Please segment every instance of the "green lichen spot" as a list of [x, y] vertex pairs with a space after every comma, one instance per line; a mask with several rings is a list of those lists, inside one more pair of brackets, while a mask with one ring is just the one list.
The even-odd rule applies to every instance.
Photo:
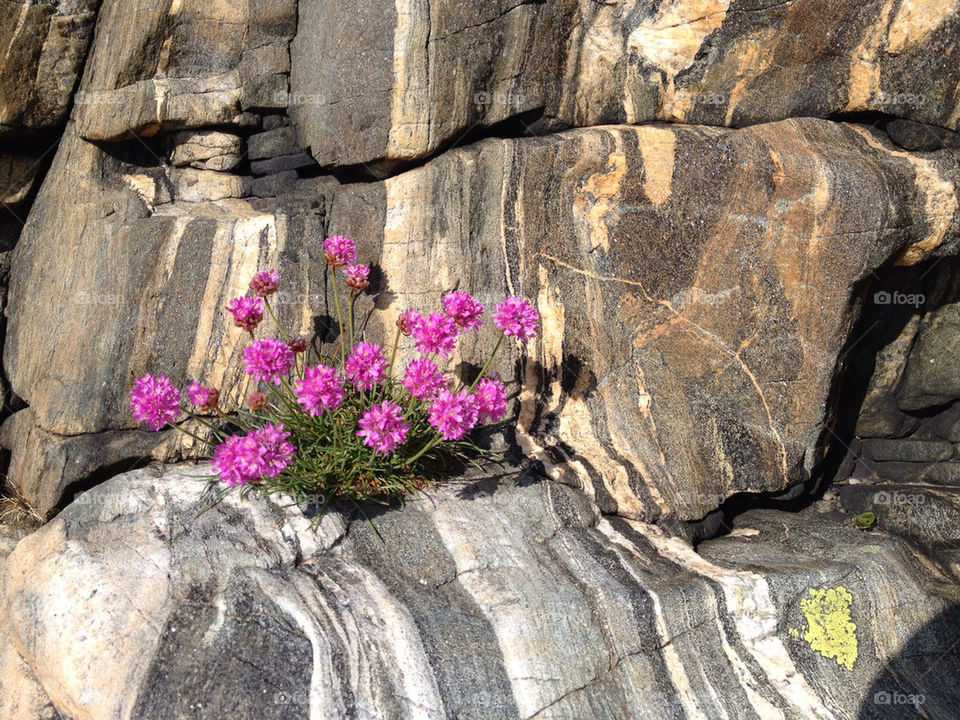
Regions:
[[794, 639], [798, 639], [800, 635], [799, 629], [791, 627], [788, 630], [789, 635]]
[[827, 658], [835, 658], [839, 665], [851, 670], [858, 656], [856, 631], [856, 627], [851, 618], [852, 595], [842, 585], [835, 588], [808, 589], [807, 597], [800, 600], [800, 608], [808, 623], [803, 636], [811, 648]]

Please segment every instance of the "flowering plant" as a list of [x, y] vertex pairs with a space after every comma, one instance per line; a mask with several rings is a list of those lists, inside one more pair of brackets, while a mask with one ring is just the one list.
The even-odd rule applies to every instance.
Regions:
[[[440, 460], [466, 456], [475, 446], [465, 438], [478, 423], [499, 421], [506, 413], [506, 386], [496, 377], [487, 377], [487, 369], [507, 336], [525, 345], [539, 330], [539, 318], [534, 306], [520, 297], [507, 297], [491, 315], [500, 336], [477, 377], [469, 384], [455, 381], [442, 367], [461, 335], [482, 327], [484, 306], [463, 290], [452, 291], [442, 297], [442, 311], [425, 315], [408, 308], [399, 317], [389, 357], [382, 346], [354, 336], [354, 304], [358, 293], [368, 286], [369, 267], [355, 263], [355, 243], [339, 235], [324, 240], [325, 257], [332, 272], [334, 300], [340, 332], [338, 341], [328, 356], [319, 350], [315, 341], [289, 335], [277, 319], [269, 301], [280, 285], [276, 269], [259, 271], [249, 284], [253, 294], [234, 299], [226, 306], [236, 326], [248, 332], [251, 341], [243, 350], [244, 371], [261, 387], [231, 409], [223, 404], [219, 390], [194, 381], [185, 388], [188, 404], [168, 378], [148, 374], [135, 380], [130, 404], [135, 418], [158, 430], [169, 424], [212, 447], [213, 480], [225, 492], [238, 488], [267, 495], [285, 491], [297, 502], [318, 499], [322, 507], [336, 500], [388, 502], [425, 485]], [[417, 354], [400, 372], [395, 362], [402, 337], [410, 337]], [[176, 422], [184, 413], [208, 428], [211, 438], [202, 438]], [[341, 270], [349, 292], [346, 328], [343, 319], [336, 271]], [[257, 338], [255, 332], [268, 314], [281, 336]], [[200, 413], [216, 413], [216, 419], [205, 419]]]

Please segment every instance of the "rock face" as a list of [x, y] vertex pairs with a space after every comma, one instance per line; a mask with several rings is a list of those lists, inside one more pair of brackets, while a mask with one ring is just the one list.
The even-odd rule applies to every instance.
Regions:
[[[955, 346], [960, 314], [960, 2], [924, 0], [613, 0], [322, 2], [318, 0], [25, 0], [0, 4], [0, 300], [4, 313], [0, 471], [0, 718], [673, 718], [902, 718], [908, 704], [927, 718], [956, 717], [960, 590], [960, 370]], [[542, 334], [525, 348], [508, 346], [493, 368], [515, 385], [505, 442], [513, 466], [459, 479], [422, 500], [375, 514], [383, 543], [358, 518], [331, 512], [315, 534], [299, 509], [229, 499], [203, 514], [197, 467], [141, 468], [203, 455], [191, 439], [139, 429], [128, 411], [128, 389], [145, 371], [212, 383], [233, 399], [251, 390], [239, 360], [248, 338], [224, 319], [223, 306], [263, 267], [281, 271], [276, 311], [291, 331], [330, 340], [331, 284], [319, 240], [337, 232], [356, 238], [374, 280], [357, 305], [369, 339], [385, 340], [403, 308], [435, 309], [444, 291], [466, 288], [490, 308], [507, 294], [530, 297], [542, 316]], [[28, 537], [5, 526], [6, 506], [23, 502], [50, 522]], [[452, 364], [462, 375], [494, 345], [491, 327], [468, 337]]]
[[[19, 656], [60, 712], [72, 718], [402, 718], [678, 718], [683, 717], [894, 718], [903, 708], [884, 705], [882, 693], [920, 694], [927, 717], [948, 718], [959, 698], [954, 680], [960, 657], [949, 645], [960, 626], [945, 612], [960, 599], [955, 580], [917, 561], [909, 546], [885, 534], [865, 534], [821, 515], [760, 511], [744, 517], [733, 536], [702, 545], [700, 554], [650, 525], [603, 517], [581, 493], [512, 469], [467, 479], [374, 519], [382, 540], [363, 522], [330, 513], [313, 534], [300, 510], [230, 498], [195, 518], [204, 503], [201, 467], [124, 474], [81, 496], [53, 522], [21, 542], [8, 560], [4, 608], [11, 620], [9, 655]], [[19, 680], [4, 675], [3, 698], [22, 687]], [[875, 622], [894, 611], [897, 623]], [[921, 651], [899, 655], [919, 642]]]
[[446, 0], [428, 3], [419, 0], [329, 3], [318, 0], [301, 0], [300, 31], [293, 45], [292, 113], [301, 138], [321, 165], [383, 165], [421, 158], [456, 142], [473, 130], [516, 118], [515, 133], [542, 128], [662, 120], [698, 124], [744, 126], [799, 116], [825, 117], [871, 110], [957, 130], [960, 125], [960, 43], [960, 6], [955, 0], [894, 3], [886, 0], [828, 2], [809, 0], [764, 4], [749, 0], [673, 0], [657, 3], [644, 0], [598, 3], [588, 0], [511, 0], [474, 4]]
[[0, 139], [19, 136], [25, 133], [55, 129], [65, 122], [92, 36], [100, 0], [19, 0], [0, 5], [0, 50], [3, 54], [0, 64]]
[[[317, 237], [334, 231], [365, 239], [393, 294], [384, 327], [407, 305], [433, 299], [454, 286], [473, 288], [485, 303], [514, 292], [537, 299], [545, 330], [521, 371], [520, 444], [597, 499], [602, 510], [652, 522], [667, 514], [696, 521], [738, 491], [781, 491], [807, 480], [825, 450], [824, 426], [832, 421], [830, 391], [866, 277], [891, 261], [911, 265], [955, 250], [960, 219], [956, 197], [960, 175], [944, 153], [914, 158], [867, 128], [810, 120], [796, 120], [734, 131], [687, 126], [614, 127], [567, 132], [540, 139], [486, 141], [385, 181], [346, 188], [304, 179], [296, 192], [265, 205], [223, 199], [243, 195], [244, 183], [236, 174], [118, 163], [76, 136], [67, 139], [15, 254], [11, 314], [19, 319], [7, 337], [6, 362], [14, 391], [28, 402], [42, 431], [63, 436], [135, 427], [126, 404], [132, 378], [152, 368], [182, 381], [200, 377], [234, 388], [244, 334], [224, 321], [220, 307], [243, 287], [258, 266], [278, 265], [297, 301], [281, 310], [307, 333], [307, 318], [328, 303]], [[62, 205], [81, 183], [87, 188], [61, 238], [66, 247], [100, 247], [100, 254], [75, 258], [69, 278], [40, 274], [63, 250], [46, 241], [61, 218], [43, 208]], [[10, 477], [38, 504], [50, 485], [34, 473], [37, 454], [25, 450], [15, 457]], [[286, 153], [281, 127], [255, 145]], [[40, 302], [67, 286], [75, 294], [61, 305]], [[62, 348], [52, 364], [40, 336]], [[60, 391], [64, 387], [97, 388], [95, 394]], [[513, 354], [499, 368], [513, 376]], [[479, 355], [490, 345], [488, 334], [474, 350]], [[75, 339], [77, 326], [95, 343]]]

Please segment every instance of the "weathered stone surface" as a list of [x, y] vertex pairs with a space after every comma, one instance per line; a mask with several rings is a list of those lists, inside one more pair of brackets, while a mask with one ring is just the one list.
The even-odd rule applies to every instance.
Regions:
[[292, 45], [291, 112], [302, 141], [321, 165], [383, 164], [424, 158], [458, 141], [470, 131], [516, 118], [516, 133], [559, 125], [588, 126], [661, 120], [713, 125], [742, 126], [795, 117], [873, 111], [957, 130], [960, 126], [960, 12], [957, 0], [904, 2], [797, 0], [767, 4], [749, 0], [632, 0], [603, 4], [588, 0], [500, 0], [488, 3], [375, 1], [334, 3], [301, 0], [300, 29]]
[[953, 303], [937, 309], [928, 314], [920, 331], [905, 368], [902, 388], [897, 393], [898, 404], [905, 410], [921, 410], [942, 405], [955, 399], [960, 395], [960, 303]]
[[0, 445], [11, 452], [10, 466], [6, 474], [6, 480], [37, 514], [44, 518], [52, 512], [71, 486], [77, 483], [90, 483], [95, 476], [112, 467], [115, 473], [142, 465], [149, 460], [169, 460], [177, 458], [166, 433], [162, 434], [141, 430], [131, 432], [113, 431], [72, 436], [56, 436], [38, 427], [32, 411], [28, 408], [14, 413], [0, 428]]
[[[133, 427], [125, 397], [134, 377], [150, 369], [182, 381], [200, 376], [230, 389], [238, 379], [242, 332], [230, 329], [220, 310], [260, 266], [278, 265], [298, 300], [280, 309], [303, 333], [312, 326], [303, 299], [322, 310], [325, 267], [317, 238], [338, 231], [365, 241], [362, 255], [380, 263], [392, 300], [381, 322], [375, 317], [369, 329], [388, 328], [405, 305], [432, 303], [453, 286], [468, 287], [490, 306], [508, 293], [536, 298], [545, 331], [517, 372], [513, 351], [498, 361], [500, 374], [520, 380], [519, 442], [566, 482], [587, 488], [603, 510], [653, 522], [666, 515], [698, 520], [737, 491], [782, 491], [809, 478], [829, 440], [830, 394], [863, 280], [875, 269], [895, 261], [908, 264], [955, 251], [958, 238], [957, 170], [946, 155], [916, 156], [894, 148], [882, 132], [809, 119], [733, 131], [681, 126], [609, 127], [529, 139], [482, 142], [380, 183], [328, 184], [256, 205], [244, 200], [200, 202], [207, 194], [152, 207], [131, 186], [103, 177], [103, 154], [80, 139], [66, 138], [15, 256], [5, 363], [15, 392], [30, 404], [42, 429], [60, 435]], [[107, 291], [123, 300], [108, 313], [61, 299]], [[458, 360], [480, 357], [493, 341], [490, 333], [466, 343]], [[102, 248], [96, 258], [64, 248]], [[61, 348], [52, 363], [47, 350], [53, 342]], [[61, 274], [36, 271], [67, 264]], [[64, 224], [64, 197], [73, 216]], [[65, 394], [62, 387], [97, 389]]]
[[94, 43], [74, 112], [78, 134], [90, 140], [118, 140], [133, 132], [147, 137], [161, 131], [220, 125], [243, 125], [259, 122], [243, 111], [258, 105], [265, 88], [274, 93], [273, 78], [282, 77], [282, 89], [286, 89], [285, 68], [276, 58], [296, 31], [296, 3], [290, 0], [281, 3], [185, 0], [164, 0], [132, 6], [120, 0], [105, 0], [98, 22], [99, 33], [110, 40]]
[[310, 166], [314, 166], [315, 162], [309, 154], [301, 152], [293, 154], [274, 157], [264, 160], [256, 160], [251, 163], [251, 172], [255, 175], [267, 175], [284, 172]]
[[228, 173], [186, 168], [169, 171], [169, 176], [173, 186], [173, 200], [188, 202], [199, 202], [214, 201], [230, 198], [242, 198], [245, 193], [244, 181], [242, 177]]
[[0, 90], [0, 138], [56, 129], [65, 122], [75, 88], [90, 44], [100, 0], [13, 0], [0, 4]]
[[281, 127], [251, 136], [248, 140], [248, 155], [251, 160], [259, 160], [281, 156], [297, 154], [302, 150], [298, 143], [294, 129], [289, 127]]
[[2, 192], [0, 196], [0, 203], [15, 208], [25, 200], [31, 191], [37, 178], [37, 173], [39, 164], [37, 158], [25, 155], [0, 155], [0, 188]]
[[[958, 700], [954, 679], [959, 655], [948, 646], [960, 628], [955, 624], [927, 630], [960, 596], [947, 577], [918, 562], [909, 546], [880, 532], [866, 534], [822, 517], [765, 512], [744, 516], [733, 535], [694, 549], [648, 525], [604, 518], [580, 492], [521, 473], [475, 478], [438, 489], [427, 499], [374, 517], [381, 541], [360, 518], [350, 522], [332, 512], [314, 536], [300, 510], [229, 498], [200, 516], [203, 466], [125, 474], [83, 495], [49, 525], [23, 540], [9, 559], [4, 607], [11, 617], [11, 640], [59, 711], [72, 718], [134, 717], [141, 720], [190, 716], [252, 718], [331, 717], [614, 718], [717, 717], [853, 718], [872, 704], [873, 685], [889, 671], [925, 695], [924, 710], [932, 717], [947, 717]], [[831, 607], [810, 601], [829, 591], [851, 600]], [[871, 718], [896, 717], [879, 706]], [[907, 657], [897, 655], [911, 640], [913, 650]], [[877, 623], [895, 612], [898, 622]]]
[[[2, 689], [0, 693], [0, 716], [7, 720], [57, 720], [61, 717], [43, 691], [29, 667], [11, 641], [11, 626], [5, 608], [0, 605], [0, 673]], [[6, 559], [17, 543], [26, 533], [20, 529], [0, 522], [0, 598], [6, 595]]]
[[904, 440], [873, 438], [864, 440], [862, 444], [862, 451], [866, 458], [878, 461], [909, 462], [935, 462], [949, 460], [954, 456], [954, 445], [947, 441], [921, 440]]
[[171, 146], [170, 163], [178, 167], [188, 166], [198, 169], [224, 172], [232, 170], [241, 162], [243, 155], [243, 140], [237, 135], [215, 131], [187, 131], [173, 134], [170, 141]]
[[912, 151], [936, 151], [946, 148], [960, 150], [960, 134], [946, 129], [931, 125], [902, 119], [896, 119], [887, 124], [885, 128], [892, 141], [899, 146]]

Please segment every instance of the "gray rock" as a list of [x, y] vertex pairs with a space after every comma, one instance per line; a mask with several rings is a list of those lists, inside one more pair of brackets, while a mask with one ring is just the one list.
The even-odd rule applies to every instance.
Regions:
[[[315, 535], [298, 509], [231, 497], [196, 516], [205, 503], [201, 466], [124, 474], [81, 496], [49, 525], [23, 540], [8, 560], [6, 600], [12, 641], [60, 713], [73, 717], [186, 717], [289, 718], [294, 717], [653, 718], [703, 716], [855, 717], [883, 673], [902, 671], [932, 717], [946, 717], [957, 702], [954, 655], [942, 660], [959, 627], [955, 621], [923, 634], [960, 596], [960, 591], [918, 560], [911, 547], [881, 532], [866, 533], [819, 518], [769, 512], [744, 515], [732, 536], [701, 545], [701, 553], [651, 526], [603, 517], [581, 492], [514, 472], [457, 480], [406, 506], [375, 515], [379, 539], [363, 521], [329, 513]], [[876, 621], [897, 608], [896, 632]], [[88, 618], [97, 618], [102, 632], [90, 633]], [[14, 679], [0, 675], [4, 698]], [[909, 640], [912, 653], [897, 655]]]
[[73, 93], [85, 62], [101, 0], [20, 0], [0, 4], [0, 46], [3, 50], [3, 59], [0, 63], [0, 138], [21, 136], [59, 129], [66, 121]]
[[305, 167], [315, 166], [315, 162], [309, 154], [302, 152], [296, 152], [298, 153], [273, 157], [263, 160], [258, 160], [251, 162], [251, 172], [255, 175], [268, 175], [287, 171]]
[[937, 462], [951, 459], [954, 455], [954, 445], [948, 441], [919, 440], [880, 439], [865, 439], [862, 443], [863, 454], [868, 460], [881, 461], [910, 462]]
[[178, 167], [192, 167], [197, 169], [225, 172], [233, 169], [241, 162], [243, 151], [243, 139], [236, 135], [217, 131], [186, 131], [172, 134], [170, 141], [171, 146], [170, 163]]
[[960, 395], [960, 353], [957, 346], [957, 339], [960, 335], [960, 303], [955, 302], [937, 309], [927, 315], [910, 355], [904, 374], [902, 387], [897, 391], [897, 400], [900, 407], [909, 411], [918, 411], [948, 403]]
[[251, 160], [259, 160], [300, 153], [302, 149], [297, 142], [295, 130], [290, 126], [277, 128], [251, 136], [248, 140], [248, 155]]
[[936, 126], [903, 119], [896, 119], [887, 124], [885, 129], [895, 144], [911, 151], [936, 151], [948, 148], [956, 150], [960, 149], [960, 134]]
[[844, 113], [877, 112], [956, 130], [960, 129], [960, 112], [956, 90], [960, 75], [958, 0], [890, 5], [880, 0], [835, 2], [827, 19], [812, 2], [758, 3], [753, 0], [723, 0], [605, 3], [572, 0], [505, 0], [476, 4], [446, 0], [397, 6], [392, 0], [371, 0], [335, 3], [301, 0], [299, 31], [291, 49], [291, 113], [303, 143], [322, 166], [372, 165], [378, 167], [425, 158], [460, 141], [468, 133], [509, 121], [510, 133], [535, 135], [547, 128], [661, 121], [740, 127], [800, 116], [829, 117]]

